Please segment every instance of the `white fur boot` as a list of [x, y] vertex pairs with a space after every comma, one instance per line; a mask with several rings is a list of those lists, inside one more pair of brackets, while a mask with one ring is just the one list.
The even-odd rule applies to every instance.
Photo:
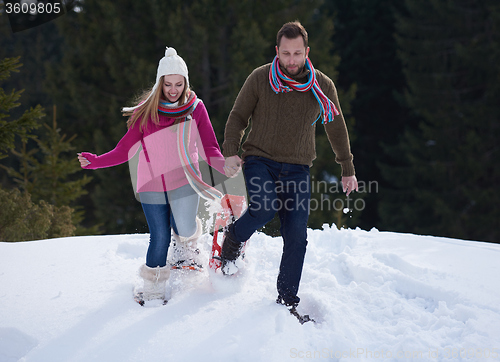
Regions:
[[166, 282], [170, 275], [170, 265], [163, 267], [150, 268], [145, 264], [141, 266], [139, 273], [140, 277], [144, 280], [144, 286], [142, 294], [142, 299], [145, 301], [156, 299], [164, 299], [166, 290]]
[[173, 232], [173, 241], [171, 258], [170, 258], [172, 266], [176, 268], [189, 268], [200, 269], [203, 267], [199, 256], [200, 252], [197, 246], [197, 242], [202, 233], [202, 226], [200, 218], [196, 218], [197, 229], [193, 235], [188, 237], [180, 236]]

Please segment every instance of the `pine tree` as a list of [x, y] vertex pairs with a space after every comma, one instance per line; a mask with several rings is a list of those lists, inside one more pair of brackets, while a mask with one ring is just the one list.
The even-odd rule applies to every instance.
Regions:
[[[37, 121], [45, 115], [42, 107], [38, 105], [34, 108], [25, 111], [21, 117], [14, 120], [9, 120], [12, 109], [21, 105], [18, 101], [23, 91], [17, 91], [13, 90], [9, 93], [5, 93], [4, 89], [0, 87], [0, 159], [7, 156], [7, 150], [15, 146], [15, 139], [17, 135], [25, 142], [29, 137], [29, 131], [38, 127]], [[22, 64], [19, 63], [19, 57], [13, 58], [6, 58], [0, 61], [0, 81], [7, 79], [11, 72], [18, 72]]]
[[[123, 1], [118, 5], [111, 1], [89, 1], [81, 3], [78, 12], [69, 10], [66, 16], [69, 21], [57, 23], [66, 45], [62, 61], [49, 67], [47, 87], [59, 106], [61, 128], [70, 128], [79, 135], [74, 144], [78, 152], [85, 151], [101, 154], [110, 151], [126, 132], [126, 120], [120, 113], [122, 107], [131, 105], [132, 97], [143, 89], [148, 87], [155, 77], [155, 70], [161, 51], [155, 39], [155, 29], [151, 22], [151, 11], [148, 2]], [[133, 196], [128, 168], [123, 166], [95, 171], [83, 171], [93, 176], [93, 182], [87, 187], [90, 197], [82, 199], [81, 204], [91, 216], [86, 222], [85, 226], [105, 225], [105, 232], [110, 234], [127, 232], [146, 231], [144, 218], [140, 205]]]
[[394, 152], [402, 156], [400, 167], [387, 167], [385, 171], [388, 179], [392, 180], [394, 187], [381, 206], [381, 214], [385, 226], [391, 229], [485, 241], [499, 241], [497, 222], [500, 216], [500, 197], [495, 187], [500, 181], [500, 175], [497, 164], [499, 157], [498, 141], [500, 134], [498, 119], [500, 115], [498, 76], [499, 72], [499, 6], [492, 0], [459, 0], [452, 2], [444, 0], [406, 0], [407, 13], [398, 14], [397, 29], [397, 39], [408, 85], [405, 101], [420, 121], [418, 130], [409, 129]]
[[21, 193], [18, 189], [7, 191], [0, 188], [0, 222], [0, 241], [6, 241], [10, 242], [19, 241], [27, 241], [51, 238], [73, 236], [76, 228], [71, 222], [73, 211], [70, 207], [66, 206], [57, 207], [42, 200], [37, 204], [33, 203], [29, 194], [25, 192]]
[[[21, 194], [19, 190], [6, 191], [0, 188], [0, 234], [0, 241], [15, 241], [32, 240], [50, 237], [68, 236], [73, 234], [75, 228], [71, 221], [73, 210], [67, 206], [57, 207], [41, 200], [37, 205], [32, 202], [28, 192]], [[45, 116], [44, 111], [40, 105], [27, 111], [19, 118], [15, 120], [9, 120], [11, 110], [20, 105], [19, 101], [22, 91], [12, 91], [9, 95], [0, 87], [0, 157], [7, 157], [7, 150], [15, 148], [16, 137], [20, 137], [25, 146], [29, 138], [33, 138], [29, 131], [38, 127], [38, 120]], [[8, 58], [0, 61], [0, 80], [6, 79], [12, 71], [17, 71], [21, 65], [18, 58]], [[24, 150], [26, 154], [31, 158], [34, 152]]]
[[68, 138], [65, 134], [61, 134], [61, 130], [58, 126], [56, 118], [56, 107], [54, 104], [53, 111], [53, 118], [52, 125], [44, 124], [45, 134], [35, 140], [42, 155], [41, 161], [36, 161], [33, 166], [37, 181], [36, 188], [31, 190], [30, 193], [35, 200], [45, 200], [56, 206], [69, 205], [79, 198], [88, 193], [82, 188], [92, 180], [86, 173], [81, 179], [71, 180], [71, 175], [82, 171], [80, 165], [74, 158], [74, 153], [75, 147], [71, 145], [77, 135], [74, 135]]
[[362, 197], [363, 201], [358, 201], [359, 208], [363, 208], [356, 219], [354, 211], [353, 222], [348, 226], [358, 226], [364, 229], [380, 226], [377, 206], [380, 201], [380, 195], [377, 191], [384, 183], [378, 163], [385, 158], [383, 144], [395, 144], [403, 128], [406, 110], [399, 104], [396, 94], [404, 88], [401, 63], [396, 55], [397, 45], [394, 38], [394, 11], [402, 6], [402, 0], [338, 0], [325, 2], [324, 11], [334, 19], [335, 29], [332, 39], [340, 61], [337, 68], [339, 75], [336, 83], [339, 88], [349, 90], [356, 95], [351, 100], [348, 125], [354, 125], [351, 131], [351, 145], [358, 179], [364, 187], [365, 192], [354, 193], [352, 197]]
[[[70, 143], [75, 139], [76, 134], [69, 138], [58, 128], [56, 117], [56, 108], [54, 104], [52, 125], [43, 124], [45, 132], [38, 137], [33, 136], [34, 144], [28, 151], [27, 142], [23, 141], [21, 150], [11, 150], [12, 154], [18, 158], [20, 165], [18, 169], [1, 165], [13, 179], [16, 184], [35, 202], [43, 201], [57, 208], [65, 206], [74, 205], [75, 200], [88, 193], [84, 188], [92, 179], [87, 175], [75, 179], [72, 175], [83, 171], [74, 157], [74, 148]], [[82, 221], [85, 213], [78, 207], [79, 211], [72, 213], [72, 223], [78, 226]], [[96, 233], [97, 229], [85, 230]], [[84, 230], [79, 226], [79, 234]]]

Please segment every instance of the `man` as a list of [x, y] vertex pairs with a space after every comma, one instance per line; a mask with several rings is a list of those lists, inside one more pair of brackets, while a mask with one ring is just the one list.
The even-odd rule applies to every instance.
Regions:
[[310, 176], [309, 169], [315, 156], [315, 121], [322, 118], [332, 148], [336, 156], [335, 160], [342, 166], [342, 180], [344, 191], [348, 193], [358, 189], [346, 125], [341, 111], [335, 86], [331, 79], [313, 67], [308, 58], [309, 50], [307, 32], [299, 22], [291, 22], [284, 25], [277, 34], [276, 57], [273, 63], [264, 65], [254, 70], [247, 79], [238, 95], [226, 125], [222, 154], [226, 157], [225, 172], [227, 176], [234, 176], [240, 169], [243, 162], [237, 155], [242, 137], [252, 118], [251, 130], [243, 146], [244, 174], [250, 200], [249, 207], [241, 217], [226, 229], [221, 256], [223, 273], [230, 274], [235, 271], [234, 262], [240, 254], [243, 243], [257, 230], [273, 219], [275, 212], [279, 215], [284, 246], [277, 283], [278, 297], [277, 302], [295, 308], [301, 299], [297, 296], [307, 244], [307, 225], [309, 214], [310, 188]]

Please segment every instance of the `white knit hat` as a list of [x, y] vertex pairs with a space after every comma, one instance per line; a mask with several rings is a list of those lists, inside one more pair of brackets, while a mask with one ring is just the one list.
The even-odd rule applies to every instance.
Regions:
[[[146, 102], [156, 90], [160, 86], [159, 82], [160, 78], [165, 75], [178, 74], [184, 76], [186, 81], [186, 86], [189, 87], [189, 83], [188, 70], [187, 65], [181, 57], [177, 55], [177, 52], [174, 48], [166, 46], [165, 56], [160, 60], [157, 70], [156, 82], [149, 96], [144, 102]], [[126, 107], [122, 108], [122, 112], [128, 112], [132, 111], [140, 106], [140, 105], [132, 107]]]

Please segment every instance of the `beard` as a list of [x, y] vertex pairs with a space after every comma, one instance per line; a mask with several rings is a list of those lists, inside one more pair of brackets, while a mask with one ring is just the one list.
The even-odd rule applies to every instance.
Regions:
[[296, 64], [292, 65], [288, 64], [288, 65], [282, 63], [280, 59], [278, 59], [281, 67], [286, 70], [287, 73], [293, 76], [297, 75], [301, 72], [305, 65], [305, 60], [300, 64]]

